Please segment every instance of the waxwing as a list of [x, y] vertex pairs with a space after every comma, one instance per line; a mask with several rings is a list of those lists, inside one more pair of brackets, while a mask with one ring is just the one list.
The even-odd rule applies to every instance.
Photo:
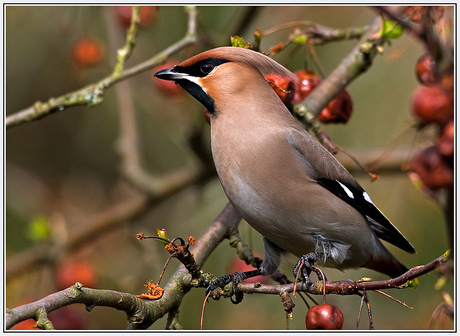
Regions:
[[[415, 253], [414, 248], [373, 203], [368, 195], [349, 172], [318, 142], [298, 123], [260, 72], [271, 72], [288, 77], [295, 82], [296, 76], [268, 56], [248, 49], [233, 47], [220, 47], [199, 54], [184, 61], [175, 67], [157, 72], [155, 76], [161, 79], [174, 81], [204, 105], [210, 113], [212, 155], [221, 184], [229, 200], [245, 220], [264, 237], [265, 254], [264, 260], [258, 269], [233, 276], [225, 276], [216, 280], [207, 290], [223, 285], [233, 280], [234, 290], [239, 281], [260, 274], [269, 275], [277, 271], [282, 253], [288, 252], [300, 258], [294, 272], [302, 265], [301, 273], [308, 283], [312, 263], [316, 263], [341, 270], [350, 268], [365, 267], [395, 277], [408, 270], [384, 246], [379, 239], [384, 240], [410, 253]], [[242, 294], [236, 294], [235, 304], [242, 300]]]

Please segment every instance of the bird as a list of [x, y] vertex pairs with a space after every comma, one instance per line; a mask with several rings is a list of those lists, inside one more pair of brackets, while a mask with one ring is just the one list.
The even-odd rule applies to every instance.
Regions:
[[377, 271], [393, 278], [406, 272], [407, 268], [394, 257], [382, 243], [380, 238], [409, 253], [416, 253], [413, 246], [375, 205], [370, 197], [342, 164], [307, 131], [298, 122], [265, 79], [262, 73], [274, 73], [297, 83], [297, 77], [289, 70], [265, 54], [250, 49], [226, 46], [207, 50], [192, 57], [171, 68], [158, 71], [155, 76], [160, 79], [173, 81], [201, 103], [210, 113], [211, 150], [219, 180], [228, 199], [244, 220], [263, 236], [264, 246], [264, 258], [258, 269], [220, 277], [208, 286], [208, 291], [233, 281], [235, 299], [233, 303], [240, 303], [243, 295], [237, 292], [237, 283], [247, 278], [259, 275], [271, 275], [278, 270], [283, 254], [292, 254], [299, 258], [293, 273], [299, 270], [308, 286], [311, 282], [309, 277], [312, 271], [317, 272], [316, 264], [343, 270], [354, 268], [366, 268]]

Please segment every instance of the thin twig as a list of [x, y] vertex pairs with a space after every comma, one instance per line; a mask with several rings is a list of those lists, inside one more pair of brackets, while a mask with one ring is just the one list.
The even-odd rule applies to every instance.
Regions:
[[361, 318], [362, 311], [364, 302], [364, 295], [361, 295], [360, 305], [359, 307], [357, 319], [356, 326], [357, 331], [359, 329], [359, 325]]
[[172, 255], [170, 255], [167, 259], [167, 260], [164, 265], [163, 269], [159, 276], [157, 283], [158, 287], [159, 286], [162, 278], [164, 274], [169, 263], [174, 256]]
[[412, 309], [414, 308], [401, 301], [397, 299], [386, 293], [379, 290], [374, 290], [374, 292], [376, 292], [386, 297], [391, 299], [396, 302], [402, 305], [407, 308]]
[[365, 299], [366, 304], [368, 312], [369, 324], [369, 330], [373, 330], [375, 328], [374, 326], [371, 309], [370, 302], [368, 297], [367, 292], [365, 289], [363, 292], [363, 296]]
[[200, 323], [200, 330], [203, 330], [204, 317], [204, 313], [206, 304], [208, 301], [209, 296], [211, 295], [211, 290], [206, 296], [203, 302], [201, 314]]

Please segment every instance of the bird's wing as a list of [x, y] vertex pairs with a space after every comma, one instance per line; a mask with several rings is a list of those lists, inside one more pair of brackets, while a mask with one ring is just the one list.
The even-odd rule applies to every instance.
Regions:
[[309, 175], [314, 174], [308, 177], [314, 180], [333, 194], [352, 206], [364, 216], [372, 229], [378, 237], [410, 253], [415, 253], [415, 249], [400, 232], [374, 204], [369, 196], [348, 171], [343, 167], [341, 163], [307, 132], [302, 129], [295, 129], [288, 133], [287, 139], [290, 145], [301, 157], [308, 167], [307, 171]]

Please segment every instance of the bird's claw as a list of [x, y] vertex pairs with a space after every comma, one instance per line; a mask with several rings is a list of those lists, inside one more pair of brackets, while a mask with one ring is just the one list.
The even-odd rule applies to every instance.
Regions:
[[324, 256], [322, 254], [314, 253], [309, 253], [300, 257], [293, 270], [294, 277], [297, 277], [300, 268], [300, 274], [304, 279], [308, 290], [312, 286], [312, 282], [310, 279], [310, 275], [312, 271], [315, 272], [319, 280], [327, 281], [327, 280], [323, 272], [315, 265], [317, 260], [321, 260]]
[[255, 271], [238, 272], [231, 274], [222, 276], [211, 282], [211, 284], [207, 287], [206, 294], [207, 296], [211, 292], [217, 288], [222, 288], [229, 283], [232, 282], [232, 289], [235, 300], [232, 296], [230, 299], [233, 304], [239, 304], [243, 299], [243, 293], [237, 289], [239, 283], [246, 279], [260, 274], [260, 270], [253, 270]]

